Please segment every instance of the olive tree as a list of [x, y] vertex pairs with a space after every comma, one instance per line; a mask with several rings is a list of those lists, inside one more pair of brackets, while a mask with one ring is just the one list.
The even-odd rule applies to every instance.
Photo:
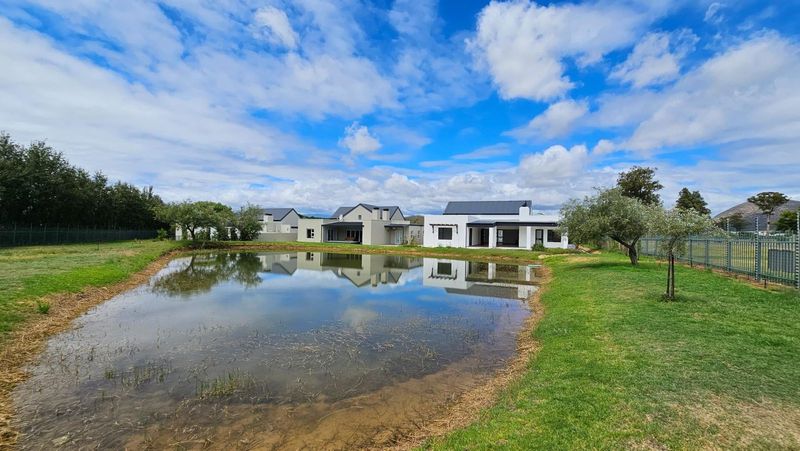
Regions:
[[188, 232], [192, 240], [198, 239], [198, 230], [204, 230], [204, 236], [206, 235], [210, 238], [210, 229], [213, 228], [217, 230], [219, 238], [221, 232], [223, 233], [228, 224], [234, 221], [234, 214], [230, 207], [216, 202], [204, 201], [193, 202], [187, 201], [182, 202], [166, 204], [159, 210], [159, 217], [164, 221], [169, 223], [178, 225]]
[[613, 188], [599, 191], [596, 195], [587, 197], [582, 200], [571, 200], [564, 205], [561, 211], [562, 218], [561, 227], [563, 232], [569, 233], [570, 240], [577, 243], [584, 243], [597, 242], [607, 238], [614, 240], [626, 249], [632, 265], [638, 265], [637, 244], [640, 238], [648, 232], [650, 212], [655, 207], [646, 205], [636, 198], [625, 196], [619, 188]]
[[263, 215], [262, 208], [256, 205], [248, 204], [246, 206], [242, 206], [236, 214], [235, 226], [239, 234], [239, 239], [246, 241], [254, 240], [258, 235], [262, 227], [261, 219]]
[[675, 273], [674, 268], [675, 254], [684, 253], [687, 238], [693, 235], [714, 231], [715, 226], [709, 216], [692, 209], [677, 208], [666, 210], [659, 208], [650, 210], [650, 232], [664, 239], [661, 245], [667, 256], [668, 262], [667, 286], [664, 299], [675, 300]]

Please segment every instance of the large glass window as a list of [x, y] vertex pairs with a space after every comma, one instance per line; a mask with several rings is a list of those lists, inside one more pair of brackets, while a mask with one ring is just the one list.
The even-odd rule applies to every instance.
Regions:
[[440, 275], [452, 275], [452, 263], [438, 262], [437, 265], [437, 274]]
[[559, 242], [561, 241], [561, 237], [560, 233], [556, 230], [551, 229], [547, 231], [547, 241], [555, 243], [555, 242]]
[[453, 236], [453, 228], [449, 227], [440, 227], [438, 230], [438, 239], [443, 240], [452, 240]]

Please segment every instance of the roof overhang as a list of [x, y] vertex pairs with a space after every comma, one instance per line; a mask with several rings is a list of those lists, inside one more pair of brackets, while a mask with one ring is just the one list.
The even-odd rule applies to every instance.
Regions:
[[494, 227], [498, 226], [502, 227], [525, 226], [555, 227], [559, 226], [558, 222], [551, 221], [476, 221], [467, 223], [467, 227]]
[[358, 227], [363, 227], [363, 223], [361, 222], [347, 222], [344, 221], [340, 222], [323, 223], [321, 227], [337, 226]]

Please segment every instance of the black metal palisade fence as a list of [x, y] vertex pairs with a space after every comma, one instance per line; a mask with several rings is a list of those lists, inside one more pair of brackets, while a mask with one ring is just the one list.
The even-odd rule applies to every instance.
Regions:
[[[731, 235], [721, 237], [693, 237], [686, 240], [684, 250], [676, 259], [693, 265], [717, 269], [748, 276], [758, 281], [766, 281], [788, 285], [800, 289], [800, 234], [781, 236], [764, 236], [756, 234], [746, 237]], [[648, 237], [640, 240], [640, 254], [665, 258], [661, 245], [666, 239], [655, 237]]]
[[149, 230], [108, 229], [60, 226], [26, 226], [13, 225], [9, 226], [0, 226], [0, 247], [26, 246], [31, 245], [46, 245], [76, 243], [94, 243], [120, 241], [138, 239], [152, 239], [157, 237], [157, 230]]

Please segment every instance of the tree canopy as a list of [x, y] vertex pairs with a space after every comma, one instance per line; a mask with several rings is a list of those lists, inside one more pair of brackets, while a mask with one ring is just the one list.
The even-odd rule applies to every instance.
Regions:
[[661, 245], [668, 258], [668, 270], [667, 287], [665, 298], [671, 300], [675, 298], [675, 283], [674, 262], [676, 253], [684, 253], [686, 240], [690, 236], [712, 231], [716, 226], [707, 214], [699, 212], [693, 209], [676, 208], [668, 210], [660, 208], [652, 208], [649, 213], [649, 232], [663, 238]]
[[767, 217], [767, 230], [769, 230], [772, 216], [776, 208], [786, 203], [789, 199], [785, 194], [778, 192], [762, 192], [748, 198], [748, 202], [756, 205]]
[[794, 211], [786, 210], [781, 213], [778, 218], [775, 224], [777, 231], [788, 233], [796, 233], [797, 229], [797, 215], [799, 210]]
[[[235, 216], [231, 208], [223, 204], [209, 201], [199, 201], [195, 202], [183, 201], [164, 205], [159, 211], [159, 218], [167, 223], [176, 224], [188, 232], [192, 240], [201, 238], [210, 239], [210, 232], [212, 228], [216, 230], [218, 239], [227, 239], [227, 226], [233, 226]], [[203, 232], [201, 236], [198, 232]]]
[[617, 182], [617, 186], [623, 196], [637, 199], [646, 205], [655, 205], [660, 204], [660, 197], [657, 192], [663, 188], [663, 185], [655, 179], [655, 168], [634, 166], [630, 170], [620, 173]]
[[707, 208], [707, 203], [703, 198], [699, 191], [691, 191], [685, 187], [680, 192], [676, 204], [676, 208], [687, 210], [693, 210], [703, 215], [710, 215], [711, 211]]
[[638, 199], [626, 196], [620, 188], [599, 191], [596, 195], [587, 197], [582, 200], [572, 200], [566, 203], [561, 211], [562, 219], [562, 229], [569, 233], [571, 240], [578, 243], [598, 242], [607, 238], [614, 240], [627, 249], [630, 260], [633, 265], [638, 264], [638, 253], [636, 247], [640, 238], [647, 233], [650, 222], [649, 217], [649, 212], [653, 207], [646, 205]]
[[239, 208], [241, 209], [236, 213], [235, 226], [239, 234], [239, 239], [248, 241], [257, 238], [262, 226], [260, 220], [263, 216], [262, 208], [256, 205], [248, 204]]
[[0, 133], [0, 224], [59, 225], [110, 228], [152, 229], [167, 226], [156, 218], [156, 211], [163, 203], [159, 197], [153, 193], [152, 187], [141, 189], [127, 183], [119, 182], [110, 184], [106, 176], [99, 172], [91, 175], [84, 170], [69, 164], [62, 154], [42, 141], [31, 143], [28, 147], [15, 143], [8, 134]]

